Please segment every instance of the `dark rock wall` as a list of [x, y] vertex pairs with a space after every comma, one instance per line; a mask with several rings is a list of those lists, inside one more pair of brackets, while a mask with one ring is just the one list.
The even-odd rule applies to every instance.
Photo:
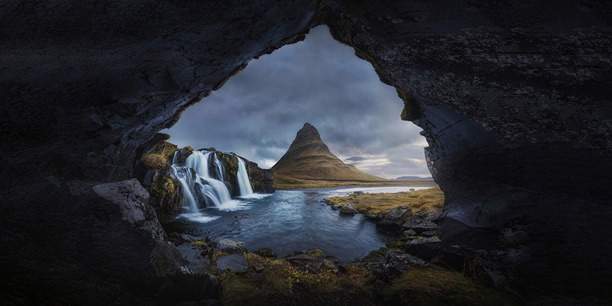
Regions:
[[[576, 296], [588, 294], [610, 295], [605, 284], [612, 280], [612, 265], [608, 259], [612, 253], [612, 230], [605, 225], [612, 217], [611, 197], [612, 141], [611, 66], [612, 43], [611, 28], [612, 4], [603, 1], [343, 1], [323, 0], [322, 10], [334, 36], [339, 40], [354, 47], [357, 55], [371, 62], [384, 82], [395, 86], [406, 104], [402, 119], [412, 121], [423, 128], [429, 144], [426, 153], [432, 174], [445, 193], [446, 201], [442, 233], [445, 243], [490, 250], [508, 255], [512, 263], [505, 281], [528, 295], [554, 294]], [[497, 236], [517, 221], [521, 219], [528, 234], [519, 244], [503, 246]]]
[[[421, 125], [430, 144], [426, 154], [434, 177], [446, 194], [446, 221], [441, 223], [444, 242], [476, 248], [499, 249], [511, 263], [509, 283], [526, 295], [610, 295], [607, 285], [612, 278], [610, 260], [612, 241], [610, 196], [611, 142], [611, 4], [607, 1], [446, 0], [428, 1], [230, 1], [89, 1], [67, 2], [10, 0], [0, 4], [0, 92], [0, 124], [4, 136], [1, 148], [0, 267], [2, 300], [84, 303], [88, 301], [121, 303], [148, 300], [164, 286], [150, 258], [155, 239], [120, 218], [118, 205], [95, 196], [91, 186], [130, 178], [138, 151], [161, 129], [172, 124], [183, 109], [223, 84], [227, 77], [241, 70], [249, 59], [294, 41], [315, 23], [316, 4], [321, 6], [320, 15], [337, 39], [356, 48], [356, 53], [372, 63], [383, 81], [396, 87], [405, 104], [403, 118]], [[509, 245], [499, 242], [499, 234], [517, 230], [527, 232], [527, 238]], [[185, 297], [199, 299], [205, 288], [200, 288]], [[140, 272], [131, 274], [133, 263]]]

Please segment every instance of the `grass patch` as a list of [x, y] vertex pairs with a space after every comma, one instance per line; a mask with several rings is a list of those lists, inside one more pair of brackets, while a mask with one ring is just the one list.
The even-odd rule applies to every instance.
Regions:
[[166, 164], [167, 160], [162, 154], [154, 153], [142, 157], [141, 162], [147, 167], [151, 169], [159, 169], [163, 168]]
[[337, 180], [301, 179], [293, 178], [282, 175], [275, 174], [273, 188], [282, 190], [286, 189], [319, 188], [326, 188], [346, 186], [405, 186], [423, 185], [424, 186], [437, 186], [434, 182], [428, 181], [418, 182], [396, 181], [347, 181]]
[[446, 270], [438, 267], [432, 267], [428, 268], [414, 268], [407, 271], [394, 281], [384, 294], [386, 300], [393, 304], [400, 305], [516, 305], [516, 301], [512, 297], [505, 293], [498, 290], [484, 287], [476, 283], [460, 273]]
[[391, 193], [374, 193], [352, 194], [344, 196], [326, 198], [325, 202], [331, 205], [337, 205], [342, 206], [350, 203], [355, 209], [361, 213], [371, 213], [375, 214], [380, 212], [385, 213], [389, 210], [401, 206], [409, 207], [412, 211], [427, 210], [432, 210], [441, 211], [444, 203], [444, 194], [438, 186], [433, 188], [409, 192]]

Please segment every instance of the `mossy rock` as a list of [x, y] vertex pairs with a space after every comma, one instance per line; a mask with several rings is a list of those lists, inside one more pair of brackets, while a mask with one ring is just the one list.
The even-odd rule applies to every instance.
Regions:
[[161, 223], [164, 224], [172, 220], [175, 215], [181, 210], [183, 202], [182, 195], [179, 188], [180, 184], [178, 180], [168, 175], [159, 175], [151, 187], [151, 203], [156, 210]]
[[162, 154], [154, 153], [142, 157], [141, 161], [147, 168], [154, 169], [160, 169], [166, 166], [167, 160]]
[[179, 149], [178, 152], [178, 158], [177, 163], [181, 165], [184, 165], [185, 162], [188, 157], [192, 154], [194, 150], [192, 147], [189, 146]]

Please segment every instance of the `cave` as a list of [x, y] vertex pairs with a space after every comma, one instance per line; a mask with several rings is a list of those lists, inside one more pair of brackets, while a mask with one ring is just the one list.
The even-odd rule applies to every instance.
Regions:
[[[207, 276], [182, 273], [180, 259], [166, 240], [132, 173], [139, 153], [160, 141], [158, 132], [175, 124], [182, 111], [220, 87], [252, 59], [299, 40], [315, 25], [326, 24], [335, 39], [355, 49], [355, 54], [371, 63], [383, 83], [393, 86], [404, 103], [402, 118], [420, 126], [429, 144], [426, 153], [430, 171], [446, 195], [441, 231], [443, 245], [483, 254], [491, 279], [529, 302], [603, 302], [610, 298], [612, 231], [606, 224], [612, 219], [611, 138], [611, 3], [604, 1], [466, 1], [273, 1], [145, 1], [126, 3], [82, 1], [78, 3], [32, 2], [16, 0], [0, 4], [5, 42], [0, 59], [3, 127], [0, 273], [3, 284], [0, 297], [11, 303], [173, 303], [214, 298], [214, 280]], [[111, 189], [113, 197], [99, 195]]]

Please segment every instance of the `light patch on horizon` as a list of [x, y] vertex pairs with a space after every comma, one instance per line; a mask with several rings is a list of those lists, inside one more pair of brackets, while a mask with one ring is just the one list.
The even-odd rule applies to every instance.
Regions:
[[343, 160], [353, 157], [368, 157], [363, 160], [345, 161], [353, 164], [360, 170], [386, 178], [395, 178], [401, 176], [431, 176], [425, 162], [423, 147], [427, 146], [425, 139], [419, 135], [420, 128], [409, 122], [399, 120], [403, 104], [393, 87], [384, 84], [380, 81], [371, 64], [355, 56], [352, 48], [339, 43], [332, 38], [327, 27], [320, 26], [311, 30], [304, 41], [282, 47], [271, 54], [250, 62], [244, 70], [232, 78], [221, 88], [185, 111], [176, 125], [162, 132], [172, 135], [170, 141], [180, 147], [189, 146], [196, 148], [214, 147], [224, 152], [234, 152], [266, 168], [273, 166], [284, 154], [305, 122], [309, 122], [317, 128], [331, 152]]

